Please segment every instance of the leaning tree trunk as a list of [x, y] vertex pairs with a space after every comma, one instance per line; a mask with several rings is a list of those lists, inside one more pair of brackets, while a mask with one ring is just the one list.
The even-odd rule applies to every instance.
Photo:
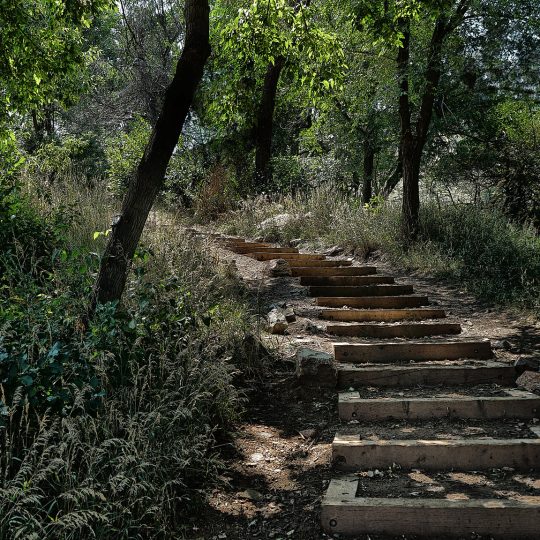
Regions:
[[205, 63], [210, 54], [209, 35], [209, 7], [208, 0], [186, 0], [185, 6], [186, 36], [183, 51], [178, 61], [174, 77], [167, 89], [161, 111], [143, 155], [123, 201], [121, 213], [113, 221], [111, 234], [102, 259], [90, 306], [89, 315], [93, 315], [96, 305], [120, 300], [124, 289], [130, 265], [149, 213], [162, 184], [168, 164], [180, 135], [197, 87], [202, 77]]
[[272, 150], [273, 120], [277, 90], [280, 75], [285, 63], [285, 57], [279, 56], [273, 64], [269, 64], [265, 76], [260, 103], [257, 115], [257, 122], [255, 132], [255, 142], [256, 146], [255, 163], [255, 174], [254, 179], [255, 187], [260, 190], [269, 186], [272, 177], [272, 173], [270, 165]]

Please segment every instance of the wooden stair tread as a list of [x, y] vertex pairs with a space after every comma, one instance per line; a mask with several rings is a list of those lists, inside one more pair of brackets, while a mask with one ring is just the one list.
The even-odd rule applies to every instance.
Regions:
[[335, 466], [342, 470], [351, 470], [392, 467], [394, 463], [408, 469], [421, 468], [426, 471], [459, 469], [472, 470], [483, 470], [508, 466], [518, 470], [527, 471], [540, 465], [540, 438], [507, 438], [417, 439], [389, 439], [379, 440], [361, 439], [355, 435], [345, 435], [337, 433], [332, 444], [332, 454]]
[[345, 420], [385, 420], [389, 419], [424, 420], [439, 418], [454, 418], [489, 419], [512, 418], [531, 419], [540, 415], [540, 396], [529, 392], [518, 393], [508, 389], [505, 396], [464, 395], [455, 396], [443, 395], [438, 395], [427, 397], [385, 397], [361, 398], [359, 392], [340, 392], [338, 399], [338, 408], [340, 419]]
[[332, 285], [328, 286], [309, 286], [308, 290], [309, 296], [326, 297], [350, 297], [383, 296], [387, 297], [412, 294], [414, 293], [414, 288], [410, 285], [382, 284], [369, 285], [337, 286]]
[[[345, 276], [361, 276], [374, 275], [377, 271], [376, 267], [360, 266], [352, 266], [352, 261], [345, 261], [349, 266], [342, 266], [333, 264], [326, 267], [322, 266], [314, 267], [298, 265], [297, 267], [291, 267], [292, 277], [299, 277], [306, 276], [313, 277], [323, 277], [332, 276], [336, 277]], [[340, 261], [331, 260], [326, 262], [336, 263]]]
[[323, 529], [330, 534], [355, 535], [363, 534], [408, 535], [420, 535], [435, 538], [445, 535], [458, 536], [483, 535], [494, 536], [498, 538], [537, 538], [540, 527], [540, 504], [534, 500], [485, 499], [451, 500], [440, 498], [407, 498], [357, 497], [359, 480], [355, 476], [332, 479], [322, 501], [321, 518]]
[[436, 385], [445, 384], [450, 386], [463, 385], [468, 386], [489, 383], [497, 383], [503, 385], [510, 385], [514, 383], [516, 378], [516, 369], [511, 365], [494, 361], [483, 361], [472, 365], [457, 363], [435, 364], [420, 363], [412, 365], [379, 365], [337, 364], [338, 388], [348, 388], [355, 385], [364, 386], [401, 387], [420, 385]]
[[410, 320], [425, 320], [442, 318], [446, 317], [445, 311], [441, 309], [427, 308], [418, 307], [420, 308], [386, 309], [322, 309], [319, 313], [319, 318], [327, 320], [349, 322], [381, 321], [382, 322]]
[[481, 359], [489, 359], [493, 357], [490, 340], [440, 341], [432, 340], [431, 341], [417, 342], [408, 341], [400, 342], [356, 343], [333, 343], [335, 359], [339, 362], [384, 363], [415, 361], [430, 361], [464, 359], [468, 358]]
[[399, 323], [395, 324], [382, 322], [377, 324], [363, 323], [355, 323], [327, 324], [326, 329], [327, 333], [341, 336], [364, 337], [371, 338], [420, 337], [433, 336], [447, 334], [457, 334], [461, 333], [461, 325], [457, 323]]
[[429, 304], [429, 299], [425, 296], [413, 296], [403, 295], [401, 296], [376, 296], [350, 297], [317, 297], [316, 300], [317, 305], [323, 307], [343, 307], [382, 308], [395, 308], [418, 307]]

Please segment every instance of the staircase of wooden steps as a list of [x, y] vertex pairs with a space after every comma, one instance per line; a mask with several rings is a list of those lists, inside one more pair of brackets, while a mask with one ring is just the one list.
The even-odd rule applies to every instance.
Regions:
[[[332, 446], [332, 458], [336, 475], [327, 488], [321, 507], [321, 526], [328, 535], [345, 536], [373, 535], [439, 537], [538, 538], [540, 529], [540, 497], [497, 490], [497, 474], [491, 482], [490, 495], [454, 499], [441, 497], [439, 482], [478, 476], [478, 471], [515, 471], [529, 474], [540, 467], [540, 430], [534, 422], [540, 417], [540, 396], [515, 389], [516, 370], [512, 365], [495, 358], [489, 340], [458, 337], [462, 330], [459, 321], [445, 322], [445, 310], [430, 306], [429, 297], [414, 294], [412, 286], [396, 283], [392, 276], [379, 275], [374, 266], [358, 266], [349, 260], [329, 260], [320, 254], [305, 254], [265, 244], [251, 244], [241, 239], [218, 239], [224, 247], [260, 260], [287, 259], [293, 274], [315, 299], [328, 335], [347, 337], [349, 342], [333, 342], [337, 380], [339, 416], [343, 423], [343, 431], [336, 434]], [[423, 480], [428, 487], [423, 492], [404, 496], [388, 496], [389, 485], [381, 470], [391, 470], [392, 483], [409, 486], [412, 478]], [[480, 437], [468, 432], [466, 422], [483, 422], [485, 435]], [[376, 486], [366, 493], [365, 479], [378, 474], [384, 477]]]

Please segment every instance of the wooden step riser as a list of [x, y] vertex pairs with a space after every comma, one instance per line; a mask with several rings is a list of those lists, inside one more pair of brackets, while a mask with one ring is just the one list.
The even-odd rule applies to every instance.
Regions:
[[369, 534], [400, 537], [412, 535], [435, 539], [444, 537], [467, 538], [482, 536], [498, 539], [537, 539], [540, 528], [540, 505], [531, 502], [495, 499], [457, 500], [436, 499], [366, 498], [355, 497], [359, 480], [352, 479], [347, 482], [340, 480], [332, 480], [322, 502], [321, 521], [324, 530], [331, 535], [357, 536]]
[[340, 310], [329, 309], [321, 310], [319, 315], [320, 319], [347, 322], [367, 322], [371, 321], [388, 322], [392, 322], [410, 320], [424, 320], [442, 318], [446, 317], [444, 310], [439, 309], [420, 308], [416, 309], [373, 309], [369, 310], [349, 309], [338, 309]]
[[382, 296], [378, 297], [318, 297], [316, 300], [317, 305], [323, 307], [339, 307], [364, 308], [368, 309], [375, 308], [405, 308], [418, 307], [429, 304], [428, 298], [424, 296]]
[[306, 254], [295, 253], [259, 252], [251, 252], [249, 253], [245, 253], [245, 255], [259, 261], [264, 261], [278, 259], [300, 261], [304, 263], [308, 261], [323, 261], [325, 257], [324, 255]]
[[516, 377], [516, 372], [513, 366], [491, 365], [483, 366], [402, 366], [369, 367], [357, 368], [338, 365], [338, 388], [344, 389], [369, 386], [392, 387], [403, 387], [421, 385], [433, 386], [437, 385], [456, 386], [471, 386], [481, 384], [499, 384], [505, 386], [510, 386], [514, 384]]
[[364, 421], [379, 420], [427, 420], [435, 418], [492, 419], [512, 418], [523, 419], [531, 419], [540, 416], [540, 397], [518, 398], [510, 396], [506, 397], [468, 397], [431, 399], [427, 398], [410, 400], [393, 398], [379, 399], [361, 399], [349, 394], [340, 395], [338, 408], [340, 419], [347, 421], [354, 420]]
[[[319, 269], [326, 268], [330, 269], [336, 267], [347, 267], [352, 265], [352, 261], [344, 260], [310, 260], [300, 259], [296, 260], [292, 259], [288, 260], [289, 266], [294, 267], [310, 268], [314, 268]], [[295, 275], [293, 269], [293, 276]]]
[[493, 355], [490, 342], [486, 341], [464, 342], [398, 343], [380, 344], [364, 344], [334, 343], [334, 354], [337, 362], [367, 363], [390, 363], [414, 361], [432, 361], [466, 359], [491, 359]]
[[385, 296], [404, 295], [413, 294], [414, 290], [411, 285], [367, 285], [365, 286], [310, 286], [308, 290], [310, 296], [325, 297], [362, 297]]
[[394, 463], [406, 469], [419, 468], [426, 471], [432, 471], [450, 469], [473, 470], [485, 470], [493, 468], [512, 467], [517, 470], [522, 471], [540, 467], [540, 439], [449, 440], [419, 441], [415, 440], [351, 441], [341, 438], [337, 435], [332, 446], [332, 455], [335, 466], [340, 470], [347, 471], [376, 468], [381, 469], [391, 467]]
[[394, 278], [389, 276], [372, 276], [369, 275], [365, 276], [326, 276], [328, 277], [315, 276], [311, 277], [307, 276], [301, 277], [300, 282], [301, 286], [320, 286], [324, 287], [331, 286], [343, 286], [348, 287], [376, 285], [390, 284], [394, 284]]
[[285, 248], [263, 247], [258, 247], [254, 248], [250, 247], [235, 247], [230, 249], [236, 253], [241, 254], [253, 253], [255, 250], [259, 253], [268, 253], [291, 254], [298, 253], [298, 249], [294, 248]]
[[[368, 276], [376, 274], [376, 268], [373, 267], [336, 266], [338, 267], [296, 267], [291, 269], [293, 277], [335, 277], [350, 276], [354, 277], [359, 276]], [[327, 261], [332, 263], [337, 261]], [[345, 261], [350, 264], [350, 261]]]
[[327, 325], [326, 329], [327, 333], [339, 336], [357, 337], [378, 338], [384, 339], [389, 338], [416, 338], [441, 335], [455, 335], [461, 333], [461, 325], [452, 323], [443, 323], [441, 324], [407, 324], [388, 326], [372, 324], [334, 325]]

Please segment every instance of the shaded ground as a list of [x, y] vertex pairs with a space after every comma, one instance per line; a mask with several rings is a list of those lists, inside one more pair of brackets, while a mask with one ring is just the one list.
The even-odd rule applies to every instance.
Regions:
[[[279, 358], [262, 380], [254, 381], [247, 394], [246, 415], [230, 447], [224, 448], [228, 471], [222, 478], [223, 485], [212, 492], [207, 509], [193, 527], [193, 539], [288, 539], [309, 540], [329, 538], [321, 530], [319, 524], [320, 501], [331, 477], [330, 443], [337, 430], [352, 429], [338, 421], [336, 391], [310, 391], [296, 386], [293, 374], [293, 356], [298, 347], [308, 347], [330, 352], [332, 342], [344, 340], [326, 334], [312, 299], [295, 278], [268, 278], [267, 264], [213, 246], [217, 258], [233, 263], [251, 292], [254, 309], [263, 314], [269, 311], [272, 305], [285, 304], [294, 307], [298, 320], [289, 326], [286, 336], [265, 336], [266, 345], [274, 350]], [[463, 332], [459, 338], [488, 337], [494, 340], [498, 360], [513, 362], [520, 357], [540, 355], [540, 325], [534, 321], [483, 305], [461, 290], [420, 277], [399, 275], [383, 263], [378, 262], [379, 274], [397, 276], [396, 282], [413, 284], [417, 294], [427, 294], [434, 303], [448, 311], [448, 322], [462, 322]], [[490, 484], [474, 483], [474, 472], [460, 478], [436, 476], [435, 485], [397, 470], [361, 477], [364, 494], [386, 496], [390, 494], [430, 493], [439, 496], [455, 493], [475, 497], [480, 485], [486, 497]], [[510, 421], [497, 425], [476, 421], [456, 422], [434, 421], [429, 430], [452, 436], [469, 432], [471, 436], [528, 436], [528, 426], [521, 422]], [[501, 495], [540, 496], [538, 477], [520, 476], [527, 480], [520, 480], [509, 470], [483, 473], [488, 482], [496, 481]], [[411, 435], [416, 429], [413, 423], [387, 422], [361, 426], [367, 437], [388, 436], [391, 432]], [[500, 391], [495, 387], [483, 389], [486, 395], [495, 395]], [[364, 535], [358, 538], [376, 540], [382, 537]]]

